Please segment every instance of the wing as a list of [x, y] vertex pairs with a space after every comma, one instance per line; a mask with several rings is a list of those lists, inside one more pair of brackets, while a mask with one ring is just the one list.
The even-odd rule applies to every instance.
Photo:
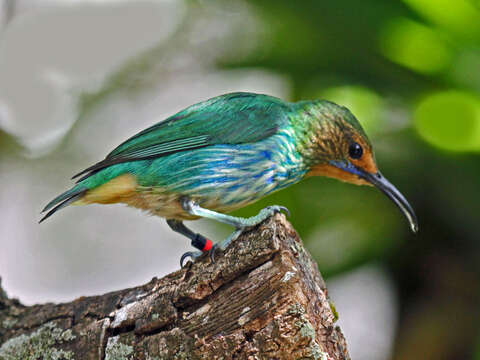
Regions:
[[289, 104], [277, 98], [265, 95], [249, 93], [232, 93], [213, 98], [194, 105], [140, 132], [124, 142], [107, 155], [105, 159], [75, 175], [73, 178], [85, 174], [78, 182], [104, 168], [115, 164], [132, 161], [162, 157], [177, 152], [199, 148], [217, 144], [236, 144], [256, 142], [272, 135], [283, 125], [288, 123]]

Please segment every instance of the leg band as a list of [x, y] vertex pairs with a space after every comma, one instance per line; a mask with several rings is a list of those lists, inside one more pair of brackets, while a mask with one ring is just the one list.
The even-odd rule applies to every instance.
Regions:
[[213, 244], [212, 241], [197, 233], [193, 239], [192, 238], [191, 245], [194, 247], [204, 252], [208, 251], [212, 248]]

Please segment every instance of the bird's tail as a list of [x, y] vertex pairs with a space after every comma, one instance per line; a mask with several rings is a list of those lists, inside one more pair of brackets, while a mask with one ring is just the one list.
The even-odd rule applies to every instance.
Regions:
[[67, 191], [58, 196], [48, 203], [46, 207], [42, 211], [42, 213], [48, 211], [42, 218], [39, 222], [39, 224], [59, 210], [76, 201], [80, 199], [89, 189], [79, 184], [78, 185]]

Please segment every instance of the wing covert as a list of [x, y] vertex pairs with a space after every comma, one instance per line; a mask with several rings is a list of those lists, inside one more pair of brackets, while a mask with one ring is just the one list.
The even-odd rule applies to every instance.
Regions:
[[213, 98], [190, 107], [138, 133], [121, 144], [107, 155], [105, 159], [77, 174], [74, 178], [84, 174], [80, 181], [101, 169], [119, 163], [161, 157], [177, 152], [218, 144], [237, 144], [255, 142], [273, 135], [280, 127], [288, 122], [287, 113], [289, 109], [289, 105], [281, 100], [270, 96], [250, 93], [232, 93]]

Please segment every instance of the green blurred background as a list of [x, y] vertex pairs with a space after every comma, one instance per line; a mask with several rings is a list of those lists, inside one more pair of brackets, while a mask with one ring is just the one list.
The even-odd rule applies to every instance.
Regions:
[[[5, 1], [2, 6], [3, 32], [0, 41], [0, 125], [1, 235], [0, 275], [9, 294], [27, 302], [64, 300], [88, 293], [128, 286], [175, 269], [180, 253], [188, 247], [174, 235], [154, 247], [167, 228], [159, 219], [144, 220], [135, 210], [100, 207], [68, 209], [43, 228], [37, 227], [38, 212], [51, 197], [69, 186], [68, 176], [98, 160], [126, 137], [190, 104], [221, 93], [238, 90], [264, 92], [290, 100], [325, 98], [349, 107], [363, 125], [375, 146], [377, 161], [384, 175], [400, 189], [415, 209], [420, 222], [420, 233], [412, 236], [404, 218], [389, 200], [377, 191], [325, 179], [308, 179], [236, 213], [245, 217], [274, 202], [290, 208], [291, 219], [317, 261], [338, 307], [353, 359], [480, 359], [479, 293], [480, 235], [480, 2], [476, 0], [394, 0], [204, 1], [81, 2]], [[44, 113], [34, 92], [18, 81], [12, 68], [33, 78], [38, 69], [27, 72], [29, 55], [56, 92], [53, 109]], [[220, 238], [230, 231], [215, 224], [203, 222], [192, 225]], [[36, 28], [48, 22], [49, 32], [32, 41]], [[115, 41], [119, 49], [114, 61], [108, 57]], [[95, 60], [103, 50], [102, 67]], [[129, 254], [143, 247], [148, 253]], [[61, 20], [70, 17], [79, 23]]]

